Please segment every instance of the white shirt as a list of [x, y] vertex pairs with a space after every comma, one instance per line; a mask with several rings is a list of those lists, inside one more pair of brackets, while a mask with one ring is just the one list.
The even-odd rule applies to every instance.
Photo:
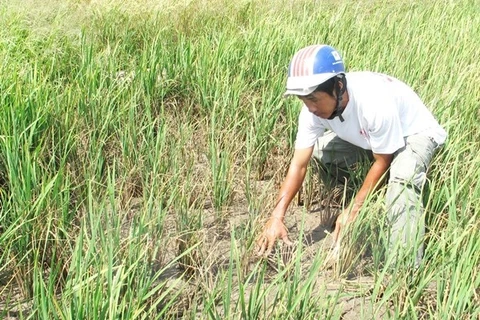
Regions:
[[338, 137], [355, 145], [379, 154], [392, 154], [399, 149], [404, 146], [404, 137], [420, 133], [431, 137], [440, 145], [445, 142], [447, 134], [418, 96], [408, 85], [392, 77], [382, 74], [370, 72], [355, 72], [346, 74], [347, 84], [347, 89], [349, 100], [342, 114], [344, 123], [337, 117], [332, 120], [322, 119], [309, 112], [306, 106], [303, 106], [299, 116], [297, 135], [295, 145], [296, 150], [313, 146], [319, 137], [323, 135], [325, 129], [329, 129], [336, 133]]

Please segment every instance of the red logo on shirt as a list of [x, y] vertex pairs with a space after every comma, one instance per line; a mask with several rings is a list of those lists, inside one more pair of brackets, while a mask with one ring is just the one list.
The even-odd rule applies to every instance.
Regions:
[[366, 130], [362, 129], [361, 129], [360, 133], [359, 131], [360, 135], [361, 135], [366, 139], [368, 140], [369, 138], [369, 136]]

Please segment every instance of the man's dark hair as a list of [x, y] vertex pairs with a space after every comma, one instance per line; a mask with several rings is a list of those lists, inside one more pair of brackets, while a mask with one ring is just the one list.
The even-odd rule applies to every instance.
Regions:
[[320, 84], [314, 91], [315, 92], [324, 92], [328, 94], [333, 97], [335, 95], [333, 94], [336, 81], [335, 77], [333, 77]]

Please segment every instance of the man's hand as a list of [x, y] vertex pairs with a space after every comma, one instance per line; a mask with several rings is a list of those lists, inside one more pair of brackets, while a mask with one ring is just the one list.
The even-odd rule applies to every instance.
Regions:
[[264, 254], [268, 256], [272, 251], [274, 245], [277, 238], [280, 238], [285, 244], [290, 245], [294, 244], [288, 239], [288, 232], [281, 218], [275, 217], [271, 217], [267, 222], [262, 233], [257, 241], [258, 251], [259, 256]]
[[311, 156], [312, 155], [314, 146], [303, 149], [296, 149], [295, 151], [285, 179], [281, 186], [275, 207], [271, 217], [266, 223], [262, 233], [257, 241], [258, 249], [258, 255], [270, 254], [277, 238], [281, 239], [288, 245], [292, 245], [292, 242], [287, 237], [288, 232], [283, 222], [283, 218], [290, 203], [299, 190], [303, 182]]

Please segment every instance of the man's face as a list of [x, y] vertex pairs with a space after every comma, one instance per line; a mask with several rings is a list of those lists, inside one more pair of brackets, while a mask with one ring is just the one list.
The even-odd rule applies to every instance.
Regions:
[[336, 106], [336, 98], [324, 92], [314, 92], [306, 96], [298, 96], [306, 106], [310, 112], [319, 117], [324, 119], [328, 119], [334, 111]]

